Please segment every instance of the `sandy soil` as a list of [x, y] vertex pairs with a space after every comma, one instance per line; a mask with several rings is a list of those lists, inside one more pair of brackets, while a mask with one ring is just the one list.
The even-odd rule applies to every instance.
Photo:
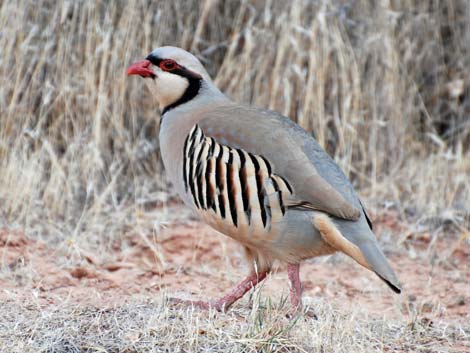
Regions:
[[[78, 304], [103, 306], [116, 304], [136, 295], [154, 297], [162, 293], [183, 298], [212, 298], [220, 295], [231, 287], [247, 273], [241, 249], [235, 242], [196, 222], [168, 227], [156, 238], [145, 238], [135, 234], [128, 234], [123, 239], [128, 245], [116, 244], [115, 262], [106, 262], [97, 254], [51, 247], [42, 242], [30, 239], [23, 233], [18, 231], [0, 230], [0, 262], [9, 268], [11, 274], [0, 277], [0, 303], [12, 300], [30, 302], [42, 307], [65, 301]], [[425, 320], [462, 323], [470, 319], [470, 267], [470, 245], [462, 243], [452, 248], [442, 238], [433, 244], [436, 253], [450, 253], [450, 258], [444, 261], [432, 261], [426, 255], [430, 240], [428, 233], [413, 237], [412, 251], [404, 250], [404, 246], [388, 255], [404, 286], [402, 295], [395, 295], [375, 276], [342, 255], [310, 261], [302, 265], [301, 272], [304, 288], [304, 298], [307, 305], [309, 298], [317, 296], [328, 298], [335, 307], [347, 309], [357, 305], [372, 315], [399, 318], [421, 315]], [[288, 294], [287, 275], [281, 266], [265, 282], [262, 294], [277, 299]], [[376, 218], [378, 233], [386, 229], [393, 229], [404, 235], [393, 216], [383, 215]], [[236, 305], [250, 305], [245, 298]], [[63, 261], [73, 256], [74, 261]]]

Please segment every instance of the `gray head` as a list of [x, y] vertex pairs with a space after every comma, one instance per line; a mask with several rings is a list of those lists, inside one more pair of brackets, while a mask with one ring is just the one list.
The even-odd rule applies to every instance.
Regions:
[[156, 49], [149, 54], [146, 59], [132, 64], [127, 70], [127, 75], [139, 75], [144, 78], [151, 91], [157, 98], [162, 115], [167, 111], [191, 100], [199, 93], [203, 81], [213, 84], [206, 70], [197, 58], [189, 52], [177, 47], [165, 46]]

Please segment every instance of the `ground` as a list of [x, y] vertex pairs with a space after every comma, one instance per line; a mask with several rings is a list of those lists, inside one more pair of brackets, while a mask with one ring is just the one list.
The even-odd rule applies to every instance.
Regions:
[[[1, 229], [0, 234], [0, 254], [4, 268], [0, 281], [0, 302], [9, 307], [3, 319], [3, 328], [12, 324], [11, 320], [26, 320], [26, 311], [34, 317], [71, 310], [83, 312], [78, 316], [93, 312], [100, 313], [112, 311], [114, 315], [126, 305], [144, 305], [149, 312], [162, 305], [172, 313], [187, 313], [192, 308], [173, 308], [164, 299], [171, 297], [206, 299], [218, 297], [244, 276], [247, 270], [241, 249], [237, 243], [196, 221], [174, 223], [156, 235], [145, 236], [129, 233], [113, 245], [114, 257], [102, 257], [100, 253], [77, 249], [73, 244], [54, 246], [31, 238], [21, 230]], [[468, 289], [470, 281], [470, 247], [464, 240], [451, 242], [443, 236], [435, 237], [427, 233], [412, 234], [399, 224], [399, 218], [395, 212], [387, 211], [375, 216], [376, 232], [393, 238], [385, 240], [385, 250], [403, 285], [403, 294], [396, 295], [374, 275], [341, 254], [305, 262], [300, 269], [304, 288], [304, 303], [317, 314], [317, 319], [302, 319], [322, 321], [325, 310], [351, 318], [368, 317], [368, 325], [376, 320], [408, 328], [418, 325], [423, 331], [418, 338], [408, 338], [408, 342], [383, 340], [382, 346], [372, 346], [379, 351], [430, 351], [461, 352], [470, 351], [470, 293]], [[223, 320], [234, 319], [248, 320], [255, 307], [281, 306], [276, 315], [289, 305], [283, 305], [288, 296], [288, 284], [285, 269], [280, 265], [255, 295], [259, 302], [256, 306], [254, 296], [247, 296], [233, 307]], [[42, 331], [31, 324], [29, 332], [15, 332], [25, 340], [38, 341], [34, 335]], [[104, 345], [103, 351], [121, 351], [121, 346]], [[211, 320], [210, 313], [198, 312], [196, 316]], [[54, 351], [68, 351], [61, 342]], [[85, 349], [77, 342], [78, 351], [94, 351]], [[184, 351], [191, 350], [186, 343], [180, 348]], [[23, 347], [27, 352], [34, 344]], [[6, 351], [13, 351], [11, 344]], [[139, 340], [139, 334], [131, 339]]]

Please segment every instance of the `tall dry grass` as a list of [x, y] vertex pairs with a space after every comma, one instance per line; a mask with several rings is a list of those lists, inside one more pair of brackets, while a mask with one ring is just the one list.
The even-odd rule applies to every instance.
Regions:
[[264, 106], [283, 112], [313, 133], [320, 143], [334, 156], [373, 206], [383, 202], [416, 217], [451, 215], [463, 228], [467, 227], [470, 204], [470, 6], [467, 1], [387, 1], [379, 3], [367, 1], [294, 1], [287, 4], [279, 1], [92, 1], [2, 0], [0, 4], [0, 157], [0, 194], [2, 223], [21, 226], [50, 240], [77, 239], [82, 234], [93, 234], [86, 241], [100, 242], [137, 225], [144, 205], [167, 200], [168, 187], [158, 156], [158, 115], [155, 102], [140, 80], [127, 78], [124, 73], [127, 65], [160, 45], [181, 46], [199, 55], [221, 89], [238, 101]]

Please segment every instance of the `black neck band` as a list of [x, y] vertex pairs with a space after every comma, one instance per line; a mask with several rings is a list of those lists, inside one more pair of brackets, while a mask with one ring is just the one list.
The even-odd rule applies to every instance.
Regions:
[[201, 86], [201, 79], [199, 79], [191, 77], [180, 75], [188, 79], [189, 84], [184, 93], [178, 100], [164, 108], [161, 113], [162, 117], [167, 112], [174, 108], [191, 100], [198, 94]]

